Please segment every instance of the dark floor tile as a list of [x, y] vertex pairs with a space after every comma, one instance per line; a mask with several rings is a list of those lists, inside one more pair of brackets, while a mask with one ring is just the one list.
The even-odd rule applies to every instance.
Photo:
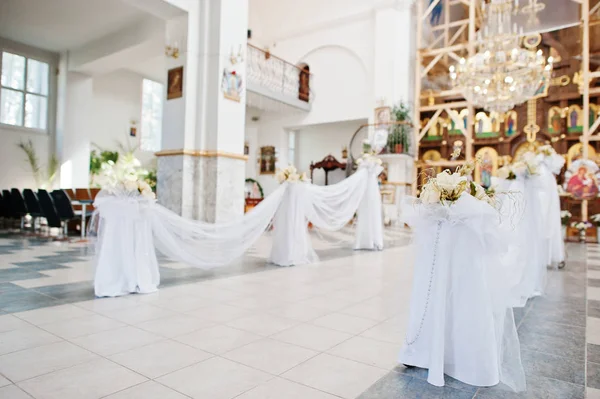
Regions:
[[475, 393], [460, 390], [449, 386], [439, 387], [434, 386], [421, 379], [412, 377], [408, 375], [399, 373], [392, 371], [385, 376], [361, 395], [358, 399], [396, 399], [400, 398], [405, 399], [472, 399]]
[[590, 344], [588, 342], [587, 347], [587, 360], [588, 362], [592, 362], [600, 364], [600, 345]]
[[63, 301], [55, 299], [39, 293], [31, 291], [19, 297], [7, 302], [4, 302], [2, 297], [2, 302], [0, 302], [0, 309], [5, 312], [10, 313], [18, 312], [59, 305], [64, 303]]
[[589, 279], [587, 280], [588, 286], [593, 287], [600, 287], [600, 279]]
[[0, 283], [4, 282], [8, 282], [22, 280], [33, 279], [38, 278], [49, 277], [34, 271], [30, 271], [25, 269], [14, 267], [16, 268], [4, 269], [0, 269]]
[[537, 297], [531, 300], [533, 306], [537, 309], [547, 309], [551, 310], [555, 309], [562, 310], [578, 310], [583, 311], [585, 310], [586, 300], [583, 298], [561, 297], [563, 298], [558, 297], [540, 296], [542, 297]]
[[519, 330], [519, 338], [522, 349], [526, 349], [581, 361], [585, 361], [585, 338], [564, 338], [539, 334], [525, 330]]
[[552, 308], [540, 306], [534, 306], [531, 312], [528, 313], [528, 320], [535, 324], [537, 322], [547, 322], [563, 324], [575, 326], [585, 327], [586, 323], [586, 319], [585, 308], [578, 310], [571, 308]]
[[94, 291], [93, 282], [85, 282], [39, 287], [34, 290], [53, 298], [67, 301], [70, 303], [93, 299], [95, 298]]
[[600, 318], [600, 308], [594, 307], [588, 307], [588, 317], [591, 317]]
[[68, 267], [54, 262], [44, 261], [30, 261], [28, 262], [21, 262], [13, 263], [12, 265], [16, 266], [25, 270], [34, 271], [43, 271], [47, 270], [64, 269]]
[[521, 349], [521, 355], [522, 361], [525, 371], [528, 376], [540, 376], [559, 380], [578, 385], [583, 385], [585, 380], [585, 366], [584, 361], [580, 361], [525, 349]]
[[600, 363], [596, 363], [588, 361], [587, 366], [587, 378], [586, 382], [588, 387], [594, 388], [596, 389], [600, 389]]
[[576, 385], [557, 380], [539, 376], [528, 376], [526, 382], [527, 386], [525, 392], [513, 392], [508, 387], [501, 384], [497, 386], [489, 388], [480, 388], [474, 398], [497, 399], [579, 399], [579, 395], [583, 394], [585, 388], [581, 385]]
[[535, 333], [548, 336], [560, 338], [572, 339], [581, 341], [581, 340], [585, 339], [585, 327], [575, 326], [543, 321], [532, 317], [535, 313], [535, 309], [532, 309], [530, 313], [519, 327], [519, 331], [523, 333]]
[[588, 309], [591, 308], [595, 308], [600, 309], [600, 301], [596, 300], [593, 300], [589, 299], [587, 305], [588, 303]]

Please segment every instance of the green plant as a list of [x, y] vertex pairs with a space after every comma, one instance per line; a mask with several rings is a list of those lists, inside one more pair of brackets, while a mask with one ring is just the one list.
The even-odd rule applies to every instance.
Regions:
[[259, 182], [257, 180], [250, 178], [246, 178], [245, 182], [248, 183], [256, 183], [257, 186], [259, 190], [262, 199], [263, 197], [264, 199], [264, 194], [263, 189]]
[[157, 178], [157, 171], [154, 169], [150, 169], [144, 179], [150, 186], [152, 188], [153, 192], [156, 192]]
[[52, 154], [49, 159], [46, 168], [46, 173], [44, 174], [34, 147], [32, 141], [28, 139], [27, 143], [22, 141], [16, 145], [25, 153], [33, 175], [36, 184], [38, 188], [48, 188], [52, 186], [59, 168], [59, 162], [55, 154]]
[[[396, 145], [400, 144], [402, 147], [402, 152], [406, 152], [408, 150], [410, 125], [406, 124], [394, 124], [388, 138], [387, 146], [388, 148], [388, 152], [394, 153]], [[394, 121], [410, 123], [411, 122], [410, 113], [410, 108], [403, 102], [401, 102], [392, 108], [392, 116]]]
[[117, 162], [119, 155], [119, 153], [115, 151], [110, 151], [102, 150], [100, 151], [92, 150], [90, 154], [90, 175], [92, 176], [96, 175], [100, 172], [102, 164], [109, 161]]

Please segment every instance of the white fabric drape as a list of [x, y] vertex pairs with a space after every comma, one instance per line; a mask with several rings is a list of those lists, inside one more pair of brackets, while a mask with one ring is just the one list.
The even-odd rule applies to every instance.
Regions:
[[[339, 183], [328, 186], [319, 186], [302, 183], [287, 183], [289, 188], [286, 199], [275, 215], [273, 245], [269, 261], [280, 266], [298, 265], [317, 261], [318, 257], [313, 248], [307, 229], [308, 221], [318, 228], [332, 231], [342, 229], [353, 217], [358, 209], [355, 249], [383, 249], [383, 224], [381, 208], [381, 200], [377, 181], [377, 177], [383, 168], [373, 162], [362, 162], [356, 173]], [[358, 208], [362, 204], [362, 211]]]
[[546, 265], [557, 266], [565, 260], [564, 241], [563, 242], [560, 213], [560, 200], [555, 175], [559, 174], [565, 162], [564, 158], [559, 155], [555, 154], [550, 156], [545, 156], [541, 155], [540, 170], [541, 185], [539, 195], [542, 206], [544, 226], [543, 229], [544, 234], [543, 239], [544, 261]]
[[510, 301], [509, 286], [503, 266], [499, 259], [507, 253], [508, 244], [500, 232], [500, 221], [497, 213], [490, 205], [464, 193], [461, 198], [450, 206], [415, 204], [404, 206], [405, 222], [414, 229], [415, 261], [414, 278], [406, 340], [399, 359], [401, 363], [428, 369], [428, 383], [439, 386], [444, 386], [444, 374], [474, 386], [491, 386], [502, 382], [517, 391], [525, 390], [525, 377], [520, 358], [520, 348]]
[[139, 197], [119, 196], [108, 195], [104, 192], [100, 192], [97, 196], [94, 203], [99, 218], [98, 225], [98, 238], [96, 249], [94, 286], [96, 296], [101, 297], [107, 296], [111, 297], [125, 295], [131, 293], [148, 293], [156, 291], [160, 280], [152, 233], [151, 218], [154, 202]]
[[543, 295], [546, 283], [547, 267], [547, 258], [545, 244], [545, 223], [544, 219], [545, 215], [544, 211], [545, 207], [540, 200], [540, 191], [543, 187], [543, 181], [541, 175], [537, 174], [526, 178], [524, 182], [525, 196], [525, 203], [524, 222], [527, 238], [526, 245], [523, 246], [524, 256], [528, 263], [523, 275], [521, 288], [522, 292], [526, 292], [528, 298]]

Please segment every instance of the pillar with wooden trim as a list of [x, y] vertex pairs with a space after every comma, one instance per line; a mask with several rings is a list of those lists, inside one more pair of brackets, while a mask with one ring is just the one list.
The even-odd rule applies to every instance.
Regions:
[[224, 222], [242, 215], [244, 210], [244, 189], [246, 157], [243, 153], [245, 120], [245, 60], [248, 19], [248, 0], [201, 0], [189, 4], [185, 49], [178, 58], [167, 57], [168, 73], [173, 74], [177, 68], [183, 67], [183, 93], [173, 93], [172, 77], [167, 84], [167, 100], [164, 111], [162, 149], [158, 153], [157, 193], [159, 203], [187, 218], [192, 218], [212, 222]]

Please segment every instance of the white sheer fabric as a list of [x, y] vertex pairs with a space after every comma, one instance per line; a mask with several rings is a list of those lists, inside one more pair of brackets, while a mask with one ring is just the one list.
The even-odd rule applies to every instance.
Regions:
[[544, 156], [540, 154], [540, 175], [541, 179], [540, 196], [540, 203], [542, 206], [544, 226], [543, 229], [544, 234], [543, 237], [544, 261], [546, 265], [557, 266], [565, 260], [564, 243], [562, 233], [560, 211], [560, 200], [555, 175], [559, 174], [565, 162], [564, 158], [557, 154], [549, 156]]
[[[317, 261], [318, 257], [314, 251], [307, 229], [308, 221], [318, 228], [332, 231], [342, 229], [353, 217], [358, 210], [358, 216], [355, 249], [383, 249], [383, 226], [380, 197], [377, 178], [382, 168], [372, 162], [363, 162], [355, 174], [339, 183], [328, 186], [319, 186], [302, 183], [287, 183], [289, 188], [286, 199], [275, 215], [273, 246], [269, 261], [280, 266], [298, 265]], [[365, 201], [362, 213], [358, 207]]]
[[520, 292], [526, 294], [528, 298], [543, 295], [546, 283], [547, 265], [547, 259], [545, 243], [545, 223], [544, 219], [545, 215], [544, 211], [545, 207], [540, 200], [540, 192], [543, 187], [543, 180], [541, 175], [537, 174], [526, 178], [524, 182], [525, 196], [525, 203], [524, 222], [527, 238], [526, 245], [523, 245], [524, 257], [528, 263], [522, 277]]
[[95, 199], [94, 205], [97, 209], [98, 221], [98, 238], [96, 250], [94, 287], [96, 297], [111, 297], [125, 295], [132, 293], [148, 293], [156, 291], [160, 280], [157, 260], [154, 248], [151, 220], [152, 210], [155, 205], [153, 201], [137, 197], [130, 197], [126, 195], [113, 196], [101, 191]]
[[428, 383], [439, 386], [444, 386], [444, 374], [474, 386], [491, 386], [502, 382], [517, 391], [525, 390], [525, 377], [520, 358], [520, 347], [514, 321], [509, 292], [510, 288], [500, 258], [506, 254], [508, 244], [500, 232], [500, 222], [497, 211], [488, 204], [464, 193], [461, 198], [450, 206], [415, 204], [405, 206], [405, 221], [414, 229], [415, 261], [414, 278], [406, 340], [399, 359], [401, 363], [428, 369]]

